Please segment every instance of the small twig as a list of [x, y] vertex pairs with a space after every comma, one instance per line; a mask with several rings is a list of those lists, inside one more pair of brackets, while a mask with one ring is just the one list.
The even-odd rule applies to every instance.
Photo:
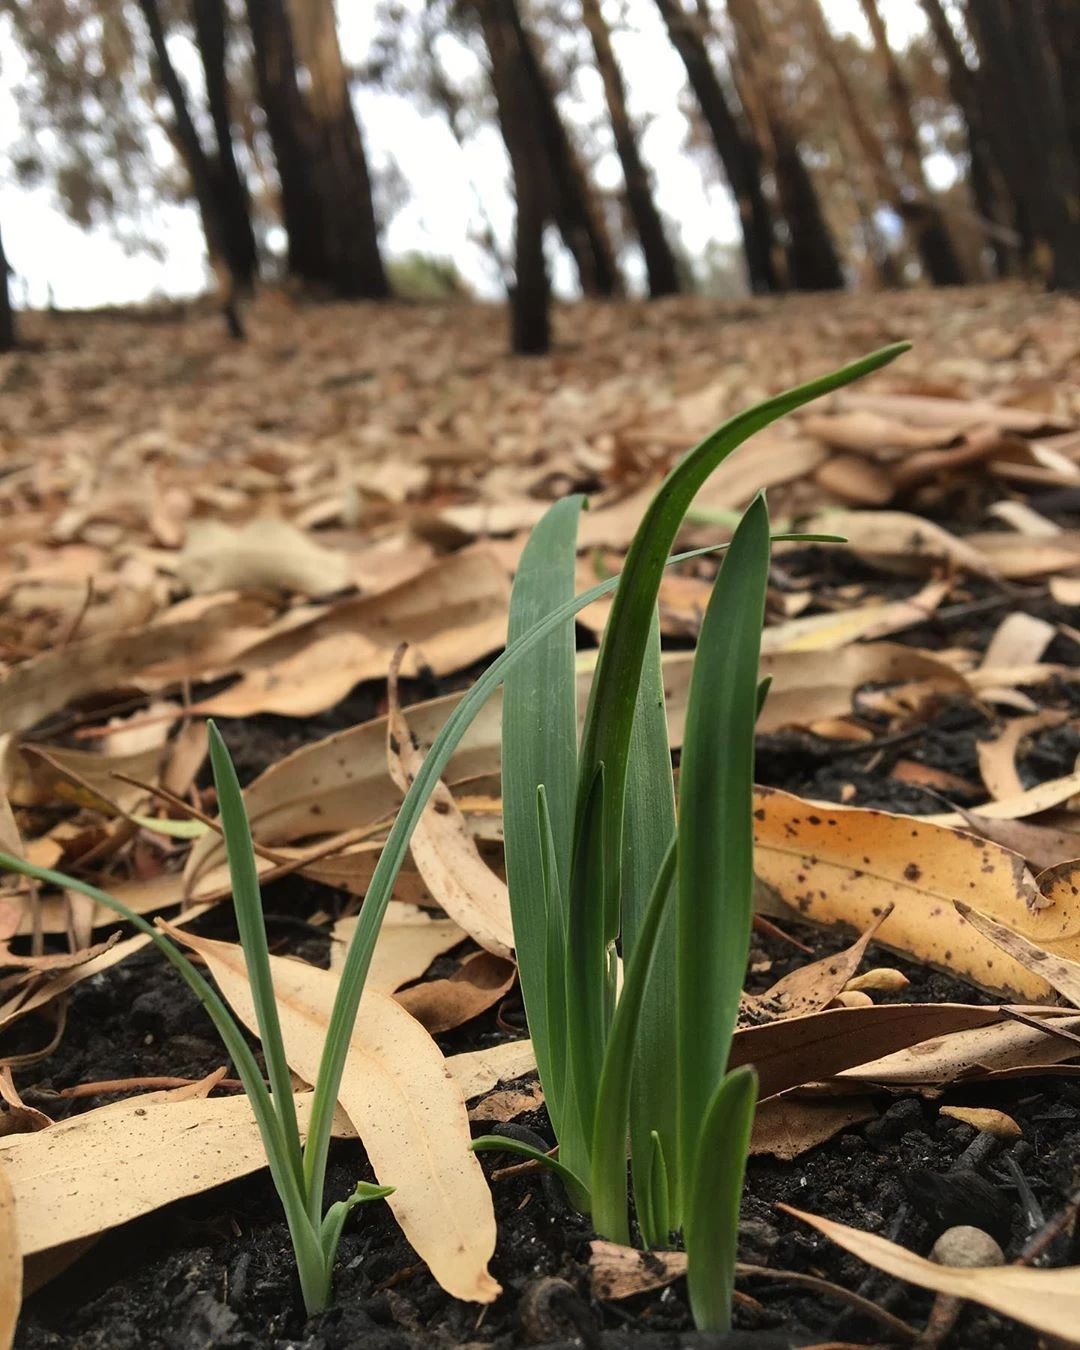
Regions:
[[846, 1303], [854, 1309], [877, 1321], [892, 1332], [898, 1339], [909, 1343], [915, 1341], [918, 1333], [910, 1326], [872, 1301], [859, 1294], [816, 1276], [807, 1274], [742, 1263], [736, 1265], [737, 1276], [759, 1276], [807, 1288]]
[[[82, 1083], [57, 1091], [55, 1095], [62, 1098], [80, 1098], [92, 1096], [109, 1095], [135, 1090], [157, 1090], [190, 1086], [204, 1080], [170, 1076], [144, 1076]], [[214, 1087], [230, 1090], [240, 1090], [244, 1086], [239, 1080], [223, 1078], [216, 1083]]]
[[1003, 1006], [1001, 1010], [1002, 1015], [1030, 1027], [1080, 1046], [1080, 1034], [1058, 1025], [1054, 1022], [1045, 1021], [1011, 1007]]
[[1080, 1212], [1080, 1190], [1076, 1190], [1070, 1196], [1062, 1210], [1045, 1222], [1041, 1229], [1030, 1238], [1013, 1264], [1017, 1266], [1026, 1266], [1033, 1265], [1057, 1236], [1075, 1223]]
[[63, 650], [72, 642], [81, 626], [94, 598], [94, 582], [92, 574], [87, 580], [85, 593], [79, 609], [67, 631], [57, 644], [57, 650]]

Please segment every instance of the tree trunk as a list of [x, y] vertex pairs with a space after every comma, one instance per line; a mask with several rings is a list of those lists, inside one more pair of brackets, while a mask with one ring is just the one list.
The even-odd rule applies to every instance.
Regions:
[[17, 343], [13, 310], [10, 297], [9, 269], [3, 247], [2, 237], [0, 237], [0, 353], [14, 349]]
[[1016, 270], [1016, 249], [1006, 241], [1006, 232], [1011, 232], [1015, 223], [1015, 204], [1011, 202], [1004, 179], [997, 167], [981, 109], [973, 71], [968, 65], [960, 43], [940, 0], [920, 0], [931, 30], [946, 63], [951, 97], [964, 118], [969, 151], [971, 188], [976, 207], [984, 222], [996, 228], [986, 230], [988, 244], [992, 251], [994, 272], [999, 278], [1009, 275]]
[[225, 239], [225, 230], [214, 173], [191, 116], [183, 86], [169, 56], [165, 35], [157, 0], [139, 0], [153, 48], [158, 80], [169, 98], [173, 111], [176, 141], [188, 172], [200, 214], [211, 266], [216, 275], [227, 325], [232, 336], [239, 339], [244, 336], [237, 300], [239, 279], [233, 271]]
[[510, 288], [511, 348], [522, 355], [547, 352], [550, 342], [549, 312], [550, 292], [543, 247], [543, 234], [550, 207], [549, 168], [539, 130], [534, 88], [520, 75], [523, 67], [522, 30], [513, 13], [513, 0], [474, 0], [489, 58], [491, 79], [496, 98], [500, 128], [512, 168], [517, 213], [516, 224], [515, 275]]
[[551, 213], [569, 250], [574, 258], [583, 292], [587, 295], [608, 297], [620, 292], [622, 287], [613, 249], [584, 170], [558, 111], [551, 83], [543, 67], [536, 44], [524, 25], [517, 0], [502, 0], [500, 7], [503, 23], [513, 26], [519, 65], [514, 76], [528, 87], [535, 127], [547, 166]]
[[886, 30], [876, 0], [861, 0], [861, 6], [870, 28], [892, 111], [897, 143], [907, 190], [902, 197], [903, 213], [915, 232], [921, 258], [931, 281], [936, 285], [960, 285], [967, 279], [949, 234], [945, 219], [926, 178], [918, 136], [911, 110], [912, 96], [896, 57], [889, 44]]
[[256, 242], [251, 222], [250, 198], [235, 157], [229, 103], [229, 92], [226, 68], [226, 14], [224, 0], [193, 0], [192, 9], [197, 44], [205, 76], [208, 105], [214, 130], [217, 150], [216, 161], [210, 166], [222, 221], [223, 241], [231, 271], [239, 284], [250, 291], [256, 278], [258, 265]]
[[624, 84], [612, 47], [610, 33], [602, 14], [600, 0], [582, 0], [583, 19], [591, 37], [597, 68], [602, 77], [611, 124], [624, 178], [627, 202], [644, 257], [648, 278], [650, 296], [654, 298], [677, 293], [680, 289], [675, 258], [667, 239], [661, 217], [653, 198], [650, 176], [641, 158], [636, 135], [628, 114]]
[[787, 248], [789, 281], [798, 290], [843, 289], [844, 279], [841, 264], [814, 184], [798, 150], [798, 135], [789, 118], [778, 83], [780, 62], [756, 0], [728, 0], [728, 12], [735, 30], [738, 59], [742, 68], [747, 100], [756, 100], [760, 109], [757, 120], [763, 123], [767, 136], [781, 211], [786, 221], [790, 237]]
[[999, 159], [1033, 237], [1035, 261], [1052, 287], [1080, 290], [1080, 174], [1072, 146], [1059, 65], [1053, 54], [1045, 0], [1027, 0], [1021, 5], [1008, 0], [969, 0], [967, 10], [980, 55], [979, 84]]
[[252, 39], [257, 89], [272, 147], [280, 186], [282, 219], [287, 239], [287, 270], [290, 276], [307, 283], [330, 284], [331, 279], [323, 248], [322, 212], [309, 156], [305, 148], [307, 112], [297, 79], [297, 65], [290, 27], [283, 0], [247, 0], [247, 10]]
[[762, 156], [756, 142], [741, 127], [728, 102], [710, 58], [704, 39], [695, 19], [682, 8], [681, 0], [656, 0], [673, 46], [684, 63], [690, 83], [722, 164], [738, 208], [750, 286], [755, 293], [765, 293], [781, 289], [780, 279], [773, 256], [774, 234], [772, 216], [762, 188]]
[[370, 177], [363, 142], [350, 97], [348, 81], [339, 45], [333, 0], [287, 0], [295, 51], [308, 79], [303, 99], [309, 116], [301, 124], [309, 139], [305, 147], [322, 209], [323, 246], [329, 281], [338, 297], [384, 299], [390, 292], [380, 252]]

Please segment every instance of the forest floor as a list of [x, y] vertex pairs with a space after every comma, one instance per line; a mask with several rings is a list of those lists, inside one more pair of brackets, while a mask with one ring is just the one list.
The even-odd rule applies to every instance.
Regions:
[[[204, 718], [215, 716], [235, 758], [260, 846], [271, 944], [332, 978], [398, 796], [388, 769], [386, 672], [396, 646], [408, 641], [401, 700], [422, 748], [505, 636], [509, 582], [528, 529], [556, 496], [583, 490], [580, 584], [616, 571], [661, 472], [721, 419], [758, 399], [900, 338], [915, 347], [887, 370], [777, 423], [716, 471], [681, 537], [690, 545], [725, 538], [735, 513], [764, 485], [773, 517], [846, 536], [847, 546], [781, 546], [774, 557], [763, 662], [774, 682], [759, 725], [755, 827], [763, 929], [753, 948], [741, 1055], [771, 1050], [776, 1094], [760, 1107], [744, 1205], [737, 1323], [754, 1347], [865, 1343], [1022, 1347], [1062, 1330], [1080, 1257], [1080, 1087], [1077, 1083], [1080, 901], [1080, 302], [1004, 286], [880, 296], [578, 305], [558, 311], [550, 357], [508, 357], [503, 311], [485, 306], [311, 306], [268, 295], [251, 309], [247, 343], [231, 344], [209, 310], [24, 317], [25, 348], [0, 361], [0, 845], [110, 888], [145, 915], [180, 916], [195, 937], [236, 940], [217, 835], [182, 805], [214, 817]], [[445, 1102], [448, 1071], [484, 1129], [513, 1120], [549, 1137], [490, 885], [460, 908], [460, 884], [409, 861], [398, 884], [375, 987], [420, 1022], [390, 1066], [429, 1114], [413, 1135], [387, 1133], [380, 1109], [347, 1103], [330, 1169], [333, 1199], [385, 1159], [410, 1161], [397, 1197], [349, 1222], [330, 1311], [305, 1322], [281, 1213], [209, 1020], [150, 947], [80, 896], [0, 890], [0, 1248], [23, 1252], [19, 1346], [407, 1348], [434, 1345], [720, 1346], [692, 1332], [676, 1257], [606, 1249], [549, 1178], [487, 1154], [500, 1238], [491, 1254], [479, 1168], [443, 1194], [420, 1160], [466, 1128]], [[956, 1313], [921, 1266], [902, 1280], [861, 1236], [875, 1233], [924, 1257], [941, 1231], [960, 1223], [984, 1228], [1019, 1267], [1009, 1307], [993, 1272]], [[482, 716], [447, 770], [458, 829], [487, 876], [501, 869], [497, 707]], [[660, 610], [673, 751], [680, 747], [690, 654], [716, 565], [702, 560], [665, 578]], [[453, 1300], [429, 1273], [464, 1227], [470, 1250], [450, 1282], [475, 1288], [474, 1302]], [[0, 1341], [19, 1304], [19, 1262], [0, 1259]], [[836, 1245], [776, 1202], [861, 1230]], [[607, 613], [602, 602], [581, 614], [580, 648], [594, 648]], [[839, 1057], [814, 1030], [846, 1018]], [[1000, 1016], [1003, 1001], [1035, 1009], [1026, 1022]], [[987, 915], [976, 928], [950, 902]]]

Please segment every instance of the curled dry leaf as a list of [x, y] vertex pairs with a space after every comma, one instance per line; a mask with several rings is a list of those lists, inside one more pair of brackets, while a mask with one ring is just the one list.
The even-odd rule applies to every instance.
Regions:
[[755, 790], [756, 871], [760, 879], [796, 914], [813, 922], [864, 927], [890, 903], [895, 907], [880, 928], [879, 941], [994, 991], [1037, 1001], [1047, 996], [1048, 985], [975, 932], [956, 913], [952, 901], [976, 899], [984, 912], [1064, 955], [1080, 948], [1080, 903], [1062, 894], [1052, 909], [1040, 904], [1038, 891], [1021, 858], [985, 840], [915, 818], [869, 810], [816, 805], [773, 789]]
[[1056, 727], [1069, 720], [1069, 713], [1061, 710], [1047, 709], [1031, 716], [1011, 719], [997, 737], [976, 743], [980, 772], [987, 791], [996, 799], [1015, 797], [1023, 793], [1025, 789], [1019, 775], [1016, 758], [1021, 745], [1025, 738], [1047, 728]]
[[[24, 1257], [99, 1234], [175, 1201], [250, 1174], [266, 1166], [265, 1150], [247, 1097], [193, 1098], [189, 1089], [156, 1092], [108, 1104], [57, 1123], [44, 1130], [0, 1139], [0, 1171], [14, 1192], [18, 1217], [18, 1250]], [[296, 1101], [301, 1130], [306, 1129], [311, 1093], [298, 1093]], [[355, 1135], [342, 1111], [334, 1120], [335, 1137]]]
[[0, 1165], [0, 1350], [9, 1350], [13, 1344], [22, 1296], [22, 1261], [19, 1248], [17, 1216], [13, 1188], [4, 1168]]
[[1003, 924], [998, 923], [966, 904], [959, 903], [955, 906], [963, 918], [1003, 951], [1041, 978], [1075, 1007], [1080, 1007], [1080, 963], [1057, 955]]
[[804, 1099], [791, 1095], [784, 1095], [762, 1102], [755, 1113], [750, 1148], [752, 1156], [768, 1155], [787, 1162], [827, 1141], [843, 1130], [875, 1118], [877, 1113], [869, 1097], [818, 1099]]
[[[512, 953], [514, 939], [506, 884], [486, 865], [445, 782], [438, 782], [409, 840], [411, 855], [425, 885], [440, 907], [486, 950], [496, 956], [508, 959]], [[406, 792], [424, 759], [396, 699], [396, 671], [391, 681], [390, 708], [387, 724], [387, 756], [391, 778], [402, 793]]]
[[500, 1084], [514, 1081], [536, 1070], [535, 1054], [530, 1039], [504, 1042], [483, 1049], [450, 1056], [445, 1060], [445, 1066], [458, 1085], [466, 1101], [471, 1100], [494, 1089]]
[[175, 572], [193, 593], [204, 594], [230, 590], [283, 590], [310, 596], [325, 595], [344, 588], [350, 581], [349, 559], [344, 552], [328, 549], [285, 520], [265, 517], [250, 520], [238, 528], [210, 518], [191, 522], [184, 546], [175, 558]]
[[999, 1138], [1014, 1140], [1022, 1137], [1023, 1132], [1019, 1124], [1010, 1116], [1003, 1112], [989, 1108], [954, 1106], [942, 1106], [939, 1111], [940, 1115], [962, 1122], [981, 1132], [987, 1133]]
[[454, 973], [447, 978], [424, 981], [398, 993], [395, 999], [433, 1035], [450, 1030], [471, 1020], [492, 1006], [508, 993], [516, 977], [516, 967], [512, 961], [481, 950], [465, 958]]
[[[374, 990], [365, 993], [351, 1039], [338, 1101], [360, 1134], [377, 1177], [396, 1191], [387, 1199], [406, 1237], [448, 1294], [467, 1300], [490, 1303], [501, 1289], [487, 1271], [496, 1237], [491, 1197], [478, 1160], [470, 1148], [471, 1137], [463, 1098], [431, 1036], [395, 1000]], [[316, 1079], [338, 981], [336, 974], [292, 959], [270, 958], [288, 1064], [308, 1083]], [[204, 958], [218, 985], [239, 1018], [253, 1031], [258, 1027], [241, 947], [182, 933], [175, 935]]]
[[[390, 994], [422, 976], [435, 958], [466, 939], [465, 931], [452, 920], [434, 918], [415, 905], [397, 904], [390, 907], [381, 925], [369, 969], [365, 987]], [[330, 970], [340, 970], [344, 962], [346, 948], [355, 931], [358, 917], [349, 916], [334, 923], [330, 960]]]
[[[1034, 822], [1004, 819], [996, 820], [983, 814], [981, 810], [974, 812], [957, 806], [955, 810], [968, 830], [1022, 856], [1032, 868], [1040, 871], [1080, 857], [1080, 829], [1072, 830]], [[1080, 819], [1067, 818], [1066, 824], [1080, 826]]]
[[521, 1115], [538, 1109], [544, 1102], [544, 1093], [538, 1081], [534, 1079], [519, 1087], [496, 1091], [482, 1098], [468, 1113], [471, 1122], [493, 1122], [500, 1123], [512, 1120]]
[[778, 1208], [798, 1218], [852, 1254], [894, 1277], [954, 1297], [971, 1300], [1073, 1345], [1080, 1322], [1080, 1271], [1074, 1267], [1051, 1270], [1014, 1265], [967, 1268], [947, 1267], [931, 1262], [876, 1234], [869, 1233], [780, 1204]]
[[[1048, 780], [1020, 793], [980, 805], [978, 809], [980, 816], [985, 820], [1015, 820], [1053, 809], [1080, 797], [1080, 772], [1074, 772], [1055, 779]], [[958, 811], [919, 818], [931, 823], [949, 825], [962, 824], [965, 817]]]
[[312, 715], [336, 704], [360, 681], [383, 678], [395, 647], [403, 640], [411, 646], [404, 668], [406, 675], [447, 675], [483, 657], [505, 644], [510, 584], [502, 567], [485, 552], [470, 552], [452, 556], [387, 590], [342, 602], [304, 622], [248, 647], [238, 662], [245, 672], [237, 683], [198, 706], [201, 713], [238, 717], [266, 711], [288, 716]]

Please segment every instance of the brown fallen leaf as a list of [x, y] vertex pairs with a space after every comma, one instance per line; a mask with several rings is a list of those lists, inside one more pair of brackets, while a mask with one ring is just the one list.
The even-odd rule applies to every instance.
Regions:
[[939, 1115], [962, 1122], [981, 1132], [987, 1133], [999, 1138], [1013, 1140], [1022, 1138], [1023, 1132], [1020, 1125], [1010, 1116], [996, 1109], [945, 1105], [939, 1108]]
[[504, 1042], [479, 1050], [448, 1056], [445, 1061], [446, 1068], [458, 1085], [466, 1102], [496, 1088], [499, 1084], [514, 1081], [536, 1070], [535, 1054], [530, 1041], [523, 1039]]
[[978, 575], [996, 576], [996, 565], [966, 539], [961, 540], [936, 524], [921, 517], [898, 511], [840, 511], [827, 513], [812, 519], [804, 528], [813, 531], [826, 531], [842, 535], [855, 553], [879, 565], [906, 571], [913, 565], [945, 563]]
[[[1028, 821], [990, 818], [978, 811], [971, 811], [957, 806], [953, 809], [961, 818], [965, 828], [1022, 856], [1032, 868], [1041, 871], [1080, 856], [1080, 829], [1074, 831]], [[1080, 824], [1073, 816], [1066, 822]]]
[[[389, 908], [381, 926], [364, 987], [389, 994], [394, 993], [404, 985], [420, 978], [437, 957], [465, 940], [467, 935], [459, 925], [448, 919], [436, 919], [414, 905], [396, 904]], [[330, 956], [330, 970], [340, 970], [344, 963], [347, 946], [355, 931], [358, 916], [347, 916], [334, 923]]]
[[220, 635], [243, 622], [250, 611], [245, 602], [224, 600], [209, 607], [197, 618], [147, 626], [131, 632], [88, 638], [21, 663], [0, 680], [0, 733], [21, 733], [80, 698], [116, 687], [141, 672], [164, 660], [197, 662], [201, 653], [209, 652]]
[[1060, 710], [1046, 709], [1031, 716], [1011, 719], [997, 737], [975, 743], [981, 776], [988, 791], [994, 799], [1007, 799], [1021, 794], [1026, 790], [1020, 778], [1016, 759], [1022, 743], [1027, 737], [1047, 728], [1060, 726], [1069, 720], [1070, 713]]
[[238, 717], [266, 711], [289, 716], [309, 715], [335, 705], [359, 682], [383, 677], [395, 648], [403, 641], [410, 645], [403, 672], [412, 677], [427, 673], [443, 676], [466, 666], [505, 644], [509, 591], [507, 574], [490, 555], [473, 551], [445, 559], [401, 583], [373, 595], [347, 600], [262, 642], [250, 645], [237, 661], [244, 672], [238, 682], [198, 706], [199, 713]]
[[803, 1099], [785, 1094], [760, 1103], [754, 1118], [750, 1147], [751, 1156], [770, 1155], [782, 1161], [789, 1161], [827, 1141], [843, 1130], [875, 1118], [877, 1113], [869, 1097], [819, 1099]]
[[[438, 782], [412, 834], [409, 847], [417, 870], [440, 907], [488, 952], [506, 959], [512, 954], [514, 939], [506, 884], [486, 865], [445, 782]], [[387, 756], [391, 778], [402, 793], [407, 790], [424, 760], [409, 725], [396, 702], [396, 666], [391, 670], [389, 711], [387, 725]]]
[[766, 1017], [771, 1019], [788, 1017], [821, 1010], [826, 1007], [846, 988], [864, 958], [867, 947], [892, 910], [891, 904], [874, 917], [857, 941], [845, 950], [793, 970], [760, 995], [743, 995], [743, 1002], [751, 1017], [757, 1020]]
[[1080, 962], [1058, 956], [1003, 924], [998, 923], [966, 904], [957, 902], [956, 907], [963, 918], [1003, 951], [1043, 979], [1075, 1007], [1080, 1007]]
[[981, 663], [984, 668], [1008, 667], [1033, 663], [1040, 660], [1056, 633], [1054, 626], [1035, 616], [1018, 611], [1014, 611], [1005, 617], [992, 636]]
[[[57, 1123], [42, 1131], [0, 1138], [0, 1173], [11, 1185], [19, 1215], [17, 1251], [25, 1257], [104, 1232], [172, 1202], [250, 1174], [266, 1166], [265, 1152], [247, 1097], [176, 1098], [171, 1091], [160, 1091], [108, 1104]], [[295, 1095], [301, 1130], [305, 1130], [312, 1093]], [[356, 1134], [340, 1110], [334, 1121], [335, 1138]]]
[[12, 1185], [4, 1169], [0, 1166], [0, 1350], [9, 1350], [13, 1344], [22, 1298], [22, 1262], [19, 1249], [19, 1224]]
[[[1069, 1060], [1080, 1051], [1080, 1046], [1066, 1042], [1042, 1028], [1007, 1020], [992, 1025], [974, 1026], [938, 1035], [842, 1071], [837, 1075], [845, 1085], [856, 1082], [891, 1087], [934, 1087], [958, 1081], [974, 1082], [1014, 1069], [1018, 1076]], [[1054, 1017], [1055, 1024], [1073, 1032], [1080, 1024], [1080, 1017]], [[1048, 1019], [1060, 1010], [1043, 1009]]]
[[190, 522], [185, 543], [175, 560], [175, 571], [191, 592], [203, 594], [232, 590], [284, 590], [311, 596], [325, 595], [342, 589], [350, 583], [349, 558], [342, 552], [326, 548], [285, 520], [262, 516], [237, 527], [210, 518]]
[[964, 925], [951, 902], [977, 898], [982, 910], [1064, 955], [1080, 944], [1080, 903], [1068, 908], [1064, 899], [1052, 917], [1045, 908], [1035, 908], [1038, 891], [1021, 858], [989, 842], [915, 818], [861, 809], [816, 805], [773, 789], [755, 789], [755, 866], [758, 877], [791, 910], [810, 922], [843, 923], [863, 929], [891, 903], [894, 907], [877, 934], [882, 943], [950, 971], [991, 990], [1034, 1000], [1045, 998], [1049, 986]]
[[728, 1063], [731, 1068], [753, 1063], [759, 1075], [759, 1097], [763, 1099], [805, 1084], [830, 1077], [946, 1033], [993, 1026], [1002, 1020], [1000, 1011], [994, 1007], [952, 1004], [896, 1004], [832, 1009], [736, 1030]]
[[786, 652], [831, 651], [857, 641], [867, 642], [925, 622], [938, 607], [950, 589], [947, 582], [931, 581], [915, 596], [899, 601], [878, 601], [829, 613], [797, 618], [766, 628], [762, 636], [762, 652], [766, 654]]
[[508, 993], [516, 977], [516, 967], [512, 961], [482, 950], [469, 955], [449, 978], [422, 981], [396, 994], [396, 1000], [432, 1035], [447, 1031], [464, 1024], [488, 1009]]
[[1076, 1267], [1048, 1270], [1016, 1265], [968, 1268], [945, 1267], [927, 1260], [882, 1237], [801, 1211], [778, 1201], [778, 1208], [796, 1217], [854, 1255], [892, 1276], [951, 1296], [971, 1300], [1070, 1344], [1076, 1344], [1076, 1329], [1080, 1322], [1080, 1272]]
[[512, 1120], [521, 1115], [538, 1109], [544, 1103], [544, 1093], [538, 1081], [534, 1080], [516, 1088], [498, 1090], [483, 1097], [469, 1110], [469, 1119], [473, 1122], [490, 1122], [501, 1123]]
[[[460, 1090], [446, 1071], [443, 1056], [425, 1030], [393, 999], [372, 989], [364, 994], [352, 1036], [339, 1096], [340, 1104], [360, 1134], [376, 1175], [394, 1187], [391, 1208], [405, 1235], [442, 1287], [457, 1298], [487, 1303], [501, 1291], [486, 1269], [495, 1245], [495, 1222], [490, 1193], [471, 1143], [466, 1109]], [[339, 979], [334, 973], [295, 960], [271, 956], [272, 973], [288, 1063], [305, 1081], [315, 1082]], [[241, 947], [179, 932], [176, 936], [203, 957], [234, 1012], [250, 1030], [258, 1027]]]
[[[1041, 813], [1069, 802], [1080, 795], [1080, 772], [1074, 772], [1055, 779], [1048, 780], [1022, 792], [979, 805], [979, 815], [985, 820], [1010, 821]], [[951, 812], [919, 818], [938, 825], [964, 824], [964, 816], [958, 809]]]

